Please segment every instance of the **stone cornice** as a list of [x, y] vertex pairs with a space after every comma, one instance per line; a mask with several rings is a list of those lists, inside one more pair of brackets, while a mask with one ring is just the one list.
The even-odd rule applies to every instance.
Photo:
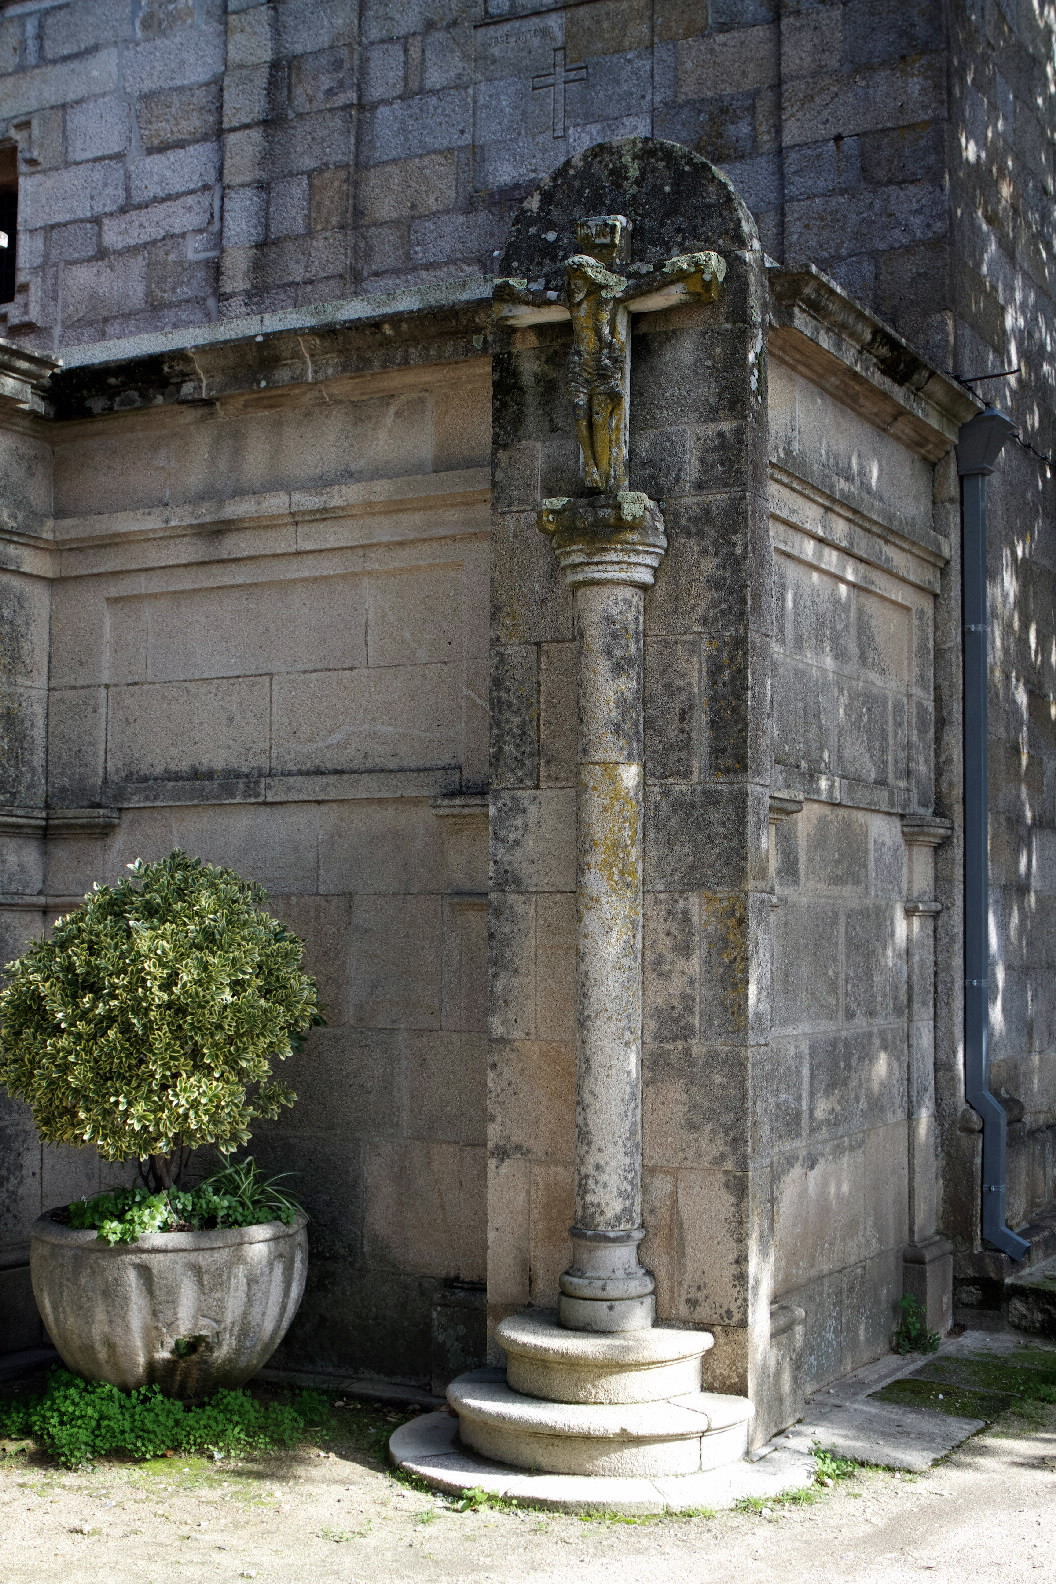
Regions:
[[48, 394], [48, 382], [60, 366], [59, 360], [36, 354], [9, 342], [0, 341], [0, 418], [16, 413], [42, 417], [50, 416], [51, 406]]
[[98, 837], [108, 834], [116, 828], [120, 819], [120, 810], [110, 807], [95, 807], [71, 809], [40, 809], [8, 808], [0, 810], [0, 835], [40, 837]]
[[801, 813], [804, 806], [803, 798], [778, 792], [771, 792], [769, 798], [769, 820], [771, 824], [777, 824], [785, 819]]
[[7, 807], [0, 810], [0, 835], [11, 836], [43, 836], [46, 824], [46, 812], [42, 809], [34, 809]]
[[[0, 342], [0, 409], [68, 419], [88, 419], [108, 413], [208, 402], [242, 392], [268, 390], [445, 361], [455, 363], [487, 353], [492, 314], [489, 280], [475, 276], [411, 291], [384, 294], [73, 347], [58, 361]], [[960, 426], [981, 409], [974, 398], [812, 266], [792, 271], [771, 264], [771, 352], [932, 461], [948, 452]]]
[[434, 814], [447, 818], [487, 818], [489, 813], [489, 798], [486, 792], [456, 793], [438, 795], [431, 798], [430, 804]]
[[249, 391], [272, 391], [360, 374], [466, 360], [487, 351], [487, 336], [493, 324], [489, 285], [476, 278], [464, 283], [450, 282], [421, 291], [379, 295], [292, 312], [271, 314], [73, 348], [51, 384], [56, 416], [66, 420], [98, 417], [102, 414], [208, 402]]
[[813, 266], [791, 271], [772, 264], [768, 272], [771, 294], [770, 352], [781, 361], [828, 390], [880, 428], [890, 432], [927, 461], [938, 460], [954, 446], [960, 426], [981, 410], [981, 404], [966, 390], [927, 361], [888, 326], [868, 312]]
[[112, 807], [56, 809], [48, 811], [46, 833], [49, 838], [95, 838], [110, 834], [120, 823], [120, 810]]

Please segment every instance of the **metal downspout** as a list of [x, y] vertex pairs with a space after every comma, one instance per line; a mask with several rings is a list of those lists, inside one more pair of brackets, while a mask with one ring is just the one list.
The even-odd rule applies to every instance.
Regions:
[[956, 451], [961, 487], [963, 543], [964, 844], [965, 1070], [966, 1099], [982, 1118], [982, 1232], [985, 1240], [1017, 1261], [1026, 1259], [1031, 1245], [1007, 1226], [1007, 1117], [1004, 1109], [990, 1089], [988, 967], [989, 874], [988, 869], [989, 799], [988, 782], [988, 641], [986, 481], [1015, 425], [1000, 411], [989, 407], [962, 427]]

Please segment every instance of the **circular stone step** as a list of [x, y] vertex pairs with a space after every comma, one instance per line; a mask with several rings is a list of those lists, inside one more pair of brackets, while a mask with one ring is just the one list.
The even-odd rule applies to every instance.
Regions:
[[700, 1391], [701, 1356], [715, 1344], [710, 1332], [660, 1328], [610, 1333], [588, 1333], [569, 1330], [558, 1323], [555, 1310], [538, 1310], [510, 1316], [497, 1327], [497, 1340], [507, 1354], [507, 1382], [515, 1391], [554, 1402], [570, 1404], [621, 1404], [659, 1401]]
[[628, 1404], [560, 1404], [523, 1395], [509, 1387], [501, 1371], [489, 1369], [467, 1372], [448, 1386], [448, 1401], [458, 1415], [461, 1440], [485, 1457], [521, 1468], [561, 1474], [620, 1476], [661, 1476], [689, 1474], [737, 1460], [746, 1453], [748, 1426], [754, 1410], [746, 1398], [698, 1391], [665, 1401]]
[[449, 1496], [479, 1490], [531, 1507], [582, 1513], [619, 1513], [634, 1515], [712, 1511], [731, 1507], [746, 1498], [771, 1499], [811, 1486], [815, 1478], [815, 1462], [810, 1454], [778, 1446], [753, 1461], [742, 1459], [710, 1471], [671, 1477], [592, 1477], [538, 1473], [487, 1460], [460, 1444], [457, 1419], [449, 1411], [423, 1414], [396, 1429], [389, 1442], [390, 1455], [397, 1466]]

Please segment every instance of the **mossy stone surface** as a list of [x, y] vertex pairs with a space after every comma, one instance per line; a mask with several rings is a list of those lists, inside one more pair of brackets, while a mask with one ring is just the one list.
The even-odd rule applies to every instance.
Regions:
[[1056, 1402], [1056, 1351], [1026, 1346], [1004, 1356], [989, 1352], [967, 1355], [951, 1355], [930, 1359], [910, 1374], [871, 1394], [874, 1400], [992, 1421], [1010, 1408], [1029, 1401]]

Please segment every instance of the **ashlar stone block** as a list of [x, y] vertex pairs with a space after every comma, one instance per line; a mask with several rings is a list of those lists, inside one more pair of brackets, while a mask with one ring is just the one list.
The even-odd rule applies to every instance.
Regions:
[[66, 110], [66, 146], [69, 159], [76, 162], [122, 153], [128, 148], [131, 134], [129, 105], [122, 96], [108, 95], [71, 106]]
[[6, 686], [0, 682], [0, 803], [29, 806], [42, 806], [44, 801], [47, 721], [47, 695], [44, 689]]
[[574, 1218], [574, 1170], [572, 1164], [532, 1161], [529, 1174], [529, 1208], [531, 1232], [531, 1257], [528, 1298], [533, 1305], [540, 1306], [551, 1303], [557, 1290], [560, 1273], [568, 1266], [570, 1252], [568, 1229]]
[[482, 1034], [487, 1030], [488, 909], [485, 897], [453, 897], [444, 900], [442, 1022], [444, 1028]]
[[501, 791], [492, 796], [492, 817], [493, 886], [497, 889], [525, 892], [570, 891], [574, 888], [575, 866], [575, 823], [573, 794], [563, 789], [548, 789], [540, 792]]
[[535, 1037], [537, 1008], [536, 895], [505, 891], [493, 893], [490, 906], [489, 1031], [493, 1040], [523, 1040]]
[[298, 676], [276, 677], [273, 690], [274, 745], [272, 758], [275, 771], [288, 774], [369, 769], [394, 769], [457, 765], [460, 761], [460, 675], [455, 667], [439, 665], [389, 667], [356, 671], [304, 673]]
[[268, 767], [270, 727], [270, 689], [266, 678], [231, 678], [111, 688], [109, 695], [107, 731], [109, 776], [115, 781], [140, 781], [152, 778], [213, 778], [224, 774], [242, 776], [265, 773]]
[[548, 1042], [520, 1039], [492, 1043], [489, 1065], [488, 1104], [493, 1121], [490, 1144], [493, 1155], [511, 1153], [526, 1154], [532, 1161], [569, 1162], [573, 1158], [575, 1139], [576, 1088], [574, 1047], [568, 1042]]
[[743, 1170], [748, 1167], [750, 1148], [752, 1058], [737, 1046], [685, 1042], [681, 1044], [651, 1045], [646, 1048], [643, 1079], [644, 1105], [643, 1117], [644, 1155], [648, 1168], [697, 1168]]
[[[391, 1030], [359, 1029], [336, 1023], [313, 1031], [306, 1045], [287, 1060], [278, 1072], [282, 1082], [289, 1084], [298, 1096], [296, 1108], [260, 1130], [279, 1135], [294, 1126], [301, 1132], [327, 1137], [334, 1135], [334, 1116], [342, 1117], [341, 1136], [373, 1138], [395, 1137], [401, 1133], [403, 1080], [401, 1035]], [[340, 1016], [344, 1008], [333, 1002], [331, 1015]]]
[[438, 889], [445, 832], [441, 821], [425, 799], [400, 797], [383, 799], [367, 798], [321, 804], [319, 808], [320, 891], [342, 894], [379, 895], [419, 894]]
[[787, 1155], [775, 1164], [774, 1291], [779, 1294], [792, 1293], [814, 1278], [859, 1262], [864, 1256], [864, 1199], [866, 1188], [864, 1140], [860, 1136], [837, 1139], [808, 1152]]
[[395, 1267], [419, 1275], [474, 1280], [482, 1278], [485, 1253], [484, 1151], [442, 1141], [396, 1140], [371, 1143], [365, 1154], [366, 1251], [372, 1264]]
[[398, 1036], [403, 1056], [403, 1072], [406, 1095], [406, 1133], [411, 1137], [447, 1140], [463, 1144], [484, 1145], [486, 1133], [488, 1066], [488, 1042], [478, 1035], [405, 1031]]
[[818, 899], [807, 901], [788, 897], [774, 918], [774, 1022], [776, 1027], [792, 1030], [804, 1024], [833, 1023], [840, 1017], [842, 988], [839, 968], [842, 920], [839, 905]]
[[836, 770], [851, 779], [874, 784], [888, 782], [896, 768], [892, 754], [892, 698], [887, 692], [852, 682], [837, 682], [835, 689], [835, 707], [837, 723]]
[[208, 83], [195, 88], [165, 89], [139, 98], [135, 108], [136, 119], [143, 146], [149, 153], [181, 144], [195, 143], [218, 133], [221, 95], [218, 83]]
[[106, 746], [106, 705], [105, 690], [98, 687], [53, 690], [50, 696], [48, 714], [48, 797], [54, 806], [86, 807], [98, 803], [104, 771]]
[[353, 898], [349, 952], [351, 964], [350, 1021], [364, 1028], [440, 1029], [442, 998], [441, 911], [439, 896], [406, 896], [366, 896]]

